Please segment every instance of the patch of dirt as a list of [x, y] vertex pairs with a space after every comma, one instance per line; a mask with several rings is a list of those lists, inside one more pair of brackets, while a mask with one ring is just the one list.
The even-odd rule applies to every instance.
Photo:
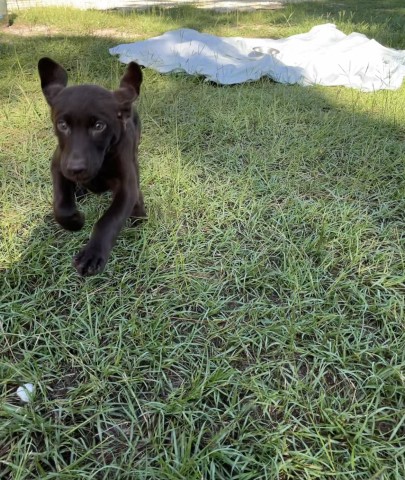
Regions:
[[[69, 33], [64, 33], [60, 30], [44, 25], [38, 25], [30, 26], [18, 24], [13, 24], [4, 31], [11, 34], [25, 37], [30, 36], [51, 36], [63, 34], [64, 35], [69, 35]], [[137, 38], [142, 35], [132, 33], [119, 31], [113, 28], [107, 28], [103, 29], [97, 29], [90, 33], [91, 36], [99, 37], [112, 38], [128, 38], [126, 39]]]
[[237, 11], [271, 10], [280, 9], [284, 6], [279, 2], [248, 0], [243, 1], [239, 0], [229, 1], [209, 0], [207, 1], [199, 1], [194, 4], [197, 8], [208, 9], [220, 12]]
[[29, 26], [25, 25], [13, 24], [4, 31], [13, 35], [26, 36], [37, 36], [41, 35], [50, 36], [60, 33], [57, 29], [49, 27], [45, 25], [41, 25]]
[[66, 400], [69, 394], [70, 390], [76, 388], [80, 383], [80, 378], [82, 374], [82, 370], [72, 367], [68, 367], [66, 371], [63, 375], [50, 386], [48, 388], [48, 398], [51, 400]]
[[105, 29], [99, 29], [92, 32], [91, 31], [91, 35], [101, 37], [105, 37], [126, 38], [137, 38], [142, 36], [140, 34], [136, 34], [124, 32], [117, 31], [116, 29], [111, 28], [107, 28]]

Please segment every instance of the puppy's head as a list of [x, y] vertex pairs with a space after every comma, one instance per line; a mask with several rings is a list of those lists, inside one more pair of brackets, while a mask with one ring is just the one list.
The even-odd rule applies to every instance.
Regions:
[[60, 150], [60, 164], [63, 175], [70, 180], [82, 183], [86, 183], [96, 176], [102, 165], [107, 151], [119, 142], [126, 133], [128, 122], [132, 122], [131, 117], [132, 102], [138, 97], [142, 80], [142, 72], [138, 64], [131, 62], [128, 66], [117, 90], [112, 92], [96, 85], [83, 85], [67, 87], [67, 73], [60, 65], [48, 58], [43, 58], [38, 62], [38, 67], [43, 94], [51, 108], [51, 115]]

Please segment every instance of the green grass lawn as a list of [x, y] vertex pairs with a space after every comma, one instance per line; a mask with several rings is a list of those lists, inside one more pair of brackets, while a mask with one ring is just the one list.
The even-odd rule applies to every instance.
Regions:
[[[217, 87], [196, 79], [145, 71], [139, 109], [144, 124], [140, 153], [141, 181], [149, 216], [148, 222], [122, 232], [104, 273], [93, 278], [79, 279], [70, 260], [87, 240], [93, 224], [108, 203], [108, 196], [87, 198], [82, 205], [88, 221], [80, 233], [63, 232], [52, 219], [49, 159], [55, 144], [47, 106], [40, 89], [36, 65], [41, 56], [50, 56], [68, 68], [71, 82], [93, 82], [115, 89], [124, 68], [107, 48], [185, 26], [221, 35], [281, 37], [305, 31], [319, 23], [334, 22], [347, 33], [359, 31], [391, 47], [405, 50], [405, 8], [403, 0], [343, 0], [289, 5], [283, 10], [249, 13], [217, 13], [187, 8], [134, 13], [39, 9], [17, 12], [10, 30], [0, 32], [0, 178], [1, 182], [0, 309], [0, 479], [256, 480], [325, 479], [403, 480], [405, 476], [405, 233], [405, 88], [368, 94], [344, 88], [284, 86], [266, 80], [234, 87]], [[16, 388], [27, 381], [36, 384], [34, 401], [23, 406], [16, 397]]]

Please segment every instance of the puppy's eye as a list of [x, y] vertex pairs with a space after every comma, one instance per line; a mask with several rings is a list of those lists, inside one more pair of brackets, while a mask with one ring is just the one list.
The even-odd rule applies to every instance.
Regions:
[[69, 131], [69, 127], [66, 121], [64, 120], [59, 120], [57, 123], [57, 127], [60, 132], [65, 133]]
[[101, 121], [97, 121], [94, 125], [93, 129], [98, 132], [99, 132], [103, 131], [106, 127], [106, 125], [105, 123]]

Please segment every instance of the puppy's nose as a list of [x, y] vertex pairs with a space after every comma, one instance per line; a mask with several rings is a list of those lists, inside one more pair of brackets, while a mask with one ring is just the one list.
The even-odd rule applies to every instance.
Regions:
[[81, 166], [78, 165], [76, 166], [69, 167], [69, 173], [73, 175], [77, 176], [85, 172], [85, 168], [84, 168]]
[[81, 158], [71, 158], [67, 163], [67, 170], [68, 174], [74, 176], [74, 177], [83, 175], [86, 171], [86, 161]]

